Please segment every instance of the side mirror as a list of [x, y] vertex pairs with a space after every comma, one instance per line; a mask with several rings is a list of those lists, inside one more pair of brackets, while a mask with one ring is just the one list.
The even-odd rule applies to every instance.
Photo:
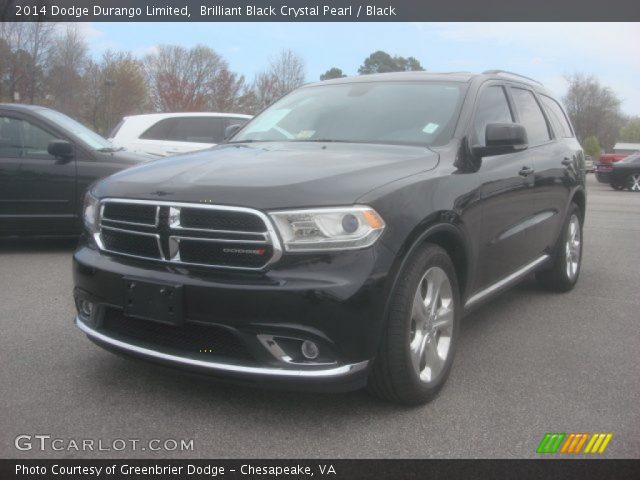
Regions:
[[526, 130], [521, 124], [509, 123], [491, 123], [486, 125], [485, 136], [485, 142], [486, 146], [474, 146], [472, 150], [474, 155], [479, 158], [491, 156], [502, 155], [522, 151], [528, 148], [528, 140]]
[[243, 125], [239, 124], [234, 124], [226, 127], [224, 135], [224, 140], [226, 140], [232, 137], [236, 132], [241, 129]]
[[65, 140], [61, 140], [57, 139], [51, 141], [48, 145], [48, 153], [53, 156], [57, 158], [70, 158], [74, 156], [74, 149], [72, 144]]

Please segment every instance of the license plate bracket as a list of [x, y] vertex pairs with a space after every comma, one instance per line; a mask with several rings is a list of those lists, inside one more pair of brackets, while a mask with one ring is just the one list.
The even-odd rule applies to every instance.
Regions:
[[133, 278], [125, 278], [124, 299], [124, 315], [163, 323], [178, 326], [184, 323], [183, 285], [156, 283], [143, 281]]

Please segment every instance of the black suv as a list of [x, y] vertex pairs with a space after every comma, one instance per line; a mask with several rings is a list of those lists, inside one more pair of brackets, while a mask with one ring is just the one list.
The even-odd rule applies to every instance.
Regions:
[[213, 149], [135, 167], [99, 182], [85, 197], [85, 234], [75, 255], [74, 268], [77, 326], [99, 345], [119, 352], [242, 382], [329, 391], [368, 387], [382, 398], [409, 404], [426, 402], [441, 388], [451, 368], [462, 315], [534, 271], [542, 286], [555, 291], [572, 290], [580, 273], [582, 226], [585, 214], [584, 155], [561, 105], [537, 82], [498, 70], [479, 74], [394, 73], [339, 79], [305, 86], [284, 97], [236, 132], [227, 143]]

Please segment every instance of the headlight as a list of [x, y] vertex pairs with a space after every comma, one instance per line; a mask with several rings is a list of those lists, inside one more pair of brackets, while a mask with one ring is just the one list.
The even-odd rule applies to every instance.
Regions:
[[87, 192], [84, 199], [83, 214], [83, 220], [85, 225], [90, 232], [93, 233], [97, 232], [97, 221], [98, 209], [99, 201], [89, 192]]
[[381, 217], [372, 208], [365, 206], [354, 206], [352, 207], [281, 211], [270, 213], [275, 223], [283, 240], [285, 251], [311, 251], [334, 250], [365, 248], [373, 244], [383, 232], [385, 224]]

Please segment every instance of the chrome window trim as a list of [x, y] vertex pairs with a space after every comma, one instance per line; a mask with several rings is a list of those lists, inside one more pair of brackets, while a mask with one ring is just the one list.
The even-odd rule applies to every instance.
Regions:
[[[170, 265], [194, 266], [229, 270], [252, 271], [262, 271], [279, 260], [282, 256], [283, 252], [279, 237], [271, 219], [268, 215], [258, 210], [246, 207], [239, 207], [214, 204], [130, 199], [122, 198], [106, 197], [99, 200], [99, 207], [98, 231], [94, 234], [94, 238], [100, 250], [117, 255], [149, 261], [159, 262]], [[179, 254], [174, 251], [164, 252], [162, 248], [159, 234], [120, 229], [106, 225], [102, 225], [102, 212], [105, 203], [116, 203], [150, 205], [157, 206], [156, 213], [156, 225], [140, 224], [141, 226], [158, 228], [160, 207], [170, 207], [170, 215], [180, 208], [198, 208], [212, 210], [253, 214], [262, 220], [267, 232], [253, 232], [231, 231], [229, 233], [244, 234], [256, 234], [264, 236], [264, 241], [252, 240], [210, 239], [204, 238], [172, 235], [167, 238], [176, 240], [180, 238], [203, 241], [212, 241], [228, 243], [253, 243], [270, 245], [273, 249], [273, 253], [271, 257], [263, 266], [255, 267], [231, 266], [185, 262], [181, 260]], [[156, 236], [160, 253], [163, 257], [168, 254], [169, 259], [147, 257], [112, 251], [105, 248], [101, 238], [102, 228], [118, 230], [128, 233], [136, 233]], [[204, 229], [208, 232], [215, 233], [217, 231]], [[176, 222], [170, 220], [170, 226]], [[170, 241], [170, 251], [172, 242]]]
[[128, 343], [108, 336], [91, 328], [76, 315], [75, 325], [89, 337], [109, 345], [131, 353], [184, 366], [204, 368], [214, 371], [221, 371], [231, 373], [263, 376], [299, 378], [336, 378], [352, 374], [367, 368], [369, 362], [367, 361], [321, 369], [294, 369], [257, 367], [201, 360], [170, 354]]

